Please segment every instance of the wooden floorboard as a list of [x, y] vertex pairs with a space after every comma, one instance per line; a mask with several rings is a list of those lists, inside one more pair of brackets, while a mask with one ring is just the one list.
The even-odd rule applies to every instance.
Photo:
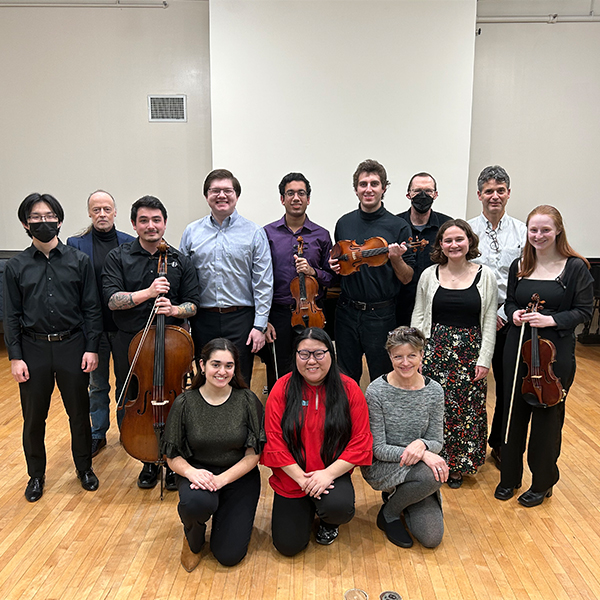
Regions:
[[[574, 600], [600, 599], [600, 347], [577, 347], [578, 372], [568, 400], [560, 466], [561, 478], [552, 497], [534, 509], [523, 508], [514, 500], [501, 503], [492, 497], [500, 475], [490, 460], [458, 490], [442, 489], [445, 524], [445, 538], [437, 549], [399, 548], [390, 544], [375, 523], [381, 500], [356, 471], [353, 477], [356, 490], [356, 516], [350, 524], [341, 528], [338, 541], [326, 548], [311, 541], [307, 550], [293, 558], [282, 557], [273, 548], [270, 535], [271, 492], [268, 481], [269, 470], [261, 467], [262, 491], [248, 555], [236, 568], [221, 567], [205, 547], [199, 567], [189, 575], [179, 564], [183, 531], [177, 515], [177, 493], [167, 492], [161, 502], [159, 490], [140, 491], [135, 484], [140, 465], [123, 451], [114, 427], [108, 433], [108, 445], [93, 462], [101, 483], [97, 493], [84, 492], [77, 481], [71, 457], [67, 418], [57, 392], [53, 399], [46, 433], [48, 456], [47, 480], [43, 499], [31, 505], [22, 496], [28, 479], [21, 444], [22, 420], [17, 385], [12, 379], [4, 345], [0, 345], [0, 449], [4, 474], [0, 481], [0, 599], [93, 600], [297, 599], [308, 600], [341, 599], [348, 588], [364, 589], [372, 600], [385, 590], [397, 591], [404, 600]], [[253, 388], [263, 400], [264, 368], [256, 363]], [[531, 480], [526, 468], [524, 490]], [[493, 411], [493, 397], [489, 393], [489, 412]]]

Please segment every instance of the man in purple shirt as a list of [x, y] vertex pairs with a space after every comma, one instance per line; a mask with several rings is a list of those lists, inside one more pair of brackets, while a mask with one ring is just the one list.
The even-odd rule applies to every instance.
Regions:
[[[274, 341], [277, 361], [277, 373], [279, 377], [291, 371], [292, 349], [295, 334], [291, 325], [291, 317], [295, 302], [290, 291], [290, 282], [301, 273], [314, 277], [320, 285], [317, 303], [321, 308], [325, 294], [325, 289], [331, 285], [334, 275], [329, 266], [328, 260], [332, 244], [329, 232], [322, 227], [311, 222], [305, 213], [310, 202], [311, 187], [309, 182], [302, 173], [288, 173], [279, 184], [280, 200], [286, 212], [282, 218], [264, 227], [270, 246], [273, 264], [274, 284], [274, 292], [267, 333], [267, 341]], [[298, 245], [297, 236], [303, 237], [303, 258], [297, 257]]]

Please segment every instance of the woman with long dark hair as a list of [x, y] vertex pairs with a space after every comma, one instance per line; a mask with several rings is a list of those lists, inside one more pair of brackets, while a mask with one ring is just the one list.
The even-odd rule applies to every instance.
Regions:
[[441, 454], [448, 464], [450, 473], [447, 483], [453, 489], [461, 487], [464, 474], [474, 474], [485, 461], [487, 432], [486, 398], [487, 388], [486, 379], [493, 354], [496, 331], [497, 299], [497, 283], [493, 273], [489, 267], [472, 262], [479, 254], [478, 237], [467, 222], [461, 219], [446, 221], [439, 229], [430, 258], [435, 264], [425, 270], [419, 279], [415, 306], [410, 324], [421, 331], [428, 338], [423, 361], [423, 373], [441, 384], [444, 390], [445, 402], [444, 445]]
[[[553, 343], [556, 349], [556, 362], [552, 365], [554, 373], [559, 378], [563, 391], [563, 399], [552, 406], [544, 406], [521, 391], [522, 378], [527, 374], [527, 368], [521, 355], [517, 376], [507, 443], [502, 447], [501, 481], [495, 491], [495, 498], [507, 501], [522, 484], [523, 456], [527, 442], [528, 428], [531, 420], [528, 450], [528, 464], [532, 474], [531, 488], [517, 498], [524, 507], [536, 506], [552, 495], [552, 491], [559, 478], [557, 463], [560, 451], [565, 411], [565, 398], [575, 376], [575, 327], [591, 318], [593, 303], [593, 278], [589, 271], [589, 263], [569, 245], [560, 211], [550, 205], [541, 205], [534, 209], [527, 218], [527, 238], [522, 259], [514, 261], [510, 268], [507, 288], [506, 313], [511, 324], [504, 352], [505, 388], [508, 395], [504, 404], [508, 413], [514, 378], [521, 330], [525, 327], [523, 340], [531, 338], [531, 327], [537, 328], [539, 337]], [[526, 312], [534, 294], [538, 294], [544, 303], [542, 312]]]
[[176, 474], [180, 501], [177, 509], [185, 529], [180, 563], [189, 573], [200, 563], [200, 553], [205, 542], [206, 523], [212, 517], [210, 547], [216, 559], [225, 566], [235, 565], [244, 558], [249, 544], [260, 491], [259, 456], [265, 441], [262, 405], [254, 393], [249, 390], [241, 375], [237, 349], [231, 341], [223, 338], [216, 338], [204, 346], [201, 352], [198, 372], [192, 382], [191, 389], [184, 392], [175, 400], [169, 414], [162, 440], [162, 452], [166, 455], [169, 466]]
[[268, 437], [261, 462], [274, 471], [269, 481], [274, 493], [272, 520], [272, 532], [274, 545], [283, 555], [294, 556], [308, 545], [315, 512], [321, 521], [315, 538], [318, 544], [329, 545], [337, 538], [339, 525], [349, 522], [354, 515], [354, 489], [350, 477], [353, 466], [372, 464], [372, 439], [369, 427], [368, 410], [364, 396], [355, 381], [339, 372], [331, 339], [323, 329], [307, 328], [295, 339], [293, 371], [279, 379], [269, 395], [266, 406], [265, 428]]
[[414, 544], [408, 529], [423, 546], [433, 548], [440, 544], [443, 536], [443, 517], [439, 489], [448, 477], [448, 465], [439, 455], [443, 445], [444, 393], [439, 383], [420, 373], [426, 338], [417, 328], [400, 327], [389, 333], [385, 347], [391, 359], [393, 370], [372, 382], [366, 392], [373, 443], [373, 466], [360, 467], [363, 477], [376, 490], [381, 490], [384, 503], [377, 516], [377, 525], [395, 545], [407, 548]]

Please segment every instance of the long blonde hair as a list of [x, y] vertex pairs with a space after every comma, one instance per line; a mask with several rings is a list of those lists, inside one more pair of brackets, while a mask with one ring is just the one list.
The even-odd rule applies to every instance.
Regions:
[[[558, 253], [566, 258], [573, 257], [577, 257], [582, 259], [589, 269], [590, 265], [586, 258], [582, 256], [573, 249], [568, 242], [561, 213], [554, 207], [550, 205], [540, 205], [532, 210], [529, 214], [526, 222], [527, 228], [532, 217], [536, 215], [546, 215], [551, 217], [557, 231], [555, 243]], [[531, 245], [527, 236], [519, 271], [516, 276], [520, 278], [527, 277], [535, 270], [537, 258], [535, 248]]]

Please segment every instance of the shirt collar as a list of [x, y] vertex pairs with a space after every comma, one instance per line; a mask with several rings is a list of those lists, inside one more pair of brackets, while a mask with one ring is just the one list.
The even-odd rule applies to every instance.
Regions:
[[[51, 256], [56, 250], [60, 255], [64, 254], [65, 246], [59, 239], [57, 246], [50, 251]], [[45, 256], [43, 252], [42, 252], [32, 243], [28, 249], [33, 257], [38, 253], [43, 256]]]
[[[314, 225], [306, 214], [305, 220], [301, 228], [296, 232], [294, 232], [298, 234], [302, 231], [306, 229], [307, 231], [312, 232], [314, 228]], [[279, 220], [275, 222], [276, 228], [284, 228], [291, 232], [291, 229], [287, 225], [285, 219], [285, 215]]]
[[[503, 216], [501, 218], [498, 224], [497, 230], [502, 230], [503, 228], [507, 223], [509, 218], [507, 213], [505, 212]], [[481, 218], [482, 218], [484, 222], [486, 227], [486, 231], [492, 230], [492, 226], [491, 222], [487, 219], [483, 213], [481, 213]]]
[[211, 213], [209, 216], [210, 222], [215, 228], [222, 229], [228, 227], [234, 224], [237, 219], [239, 218], [239, 214], [235, 208], [233, 212], [230, 216], [226, 217], [220, 225]]

